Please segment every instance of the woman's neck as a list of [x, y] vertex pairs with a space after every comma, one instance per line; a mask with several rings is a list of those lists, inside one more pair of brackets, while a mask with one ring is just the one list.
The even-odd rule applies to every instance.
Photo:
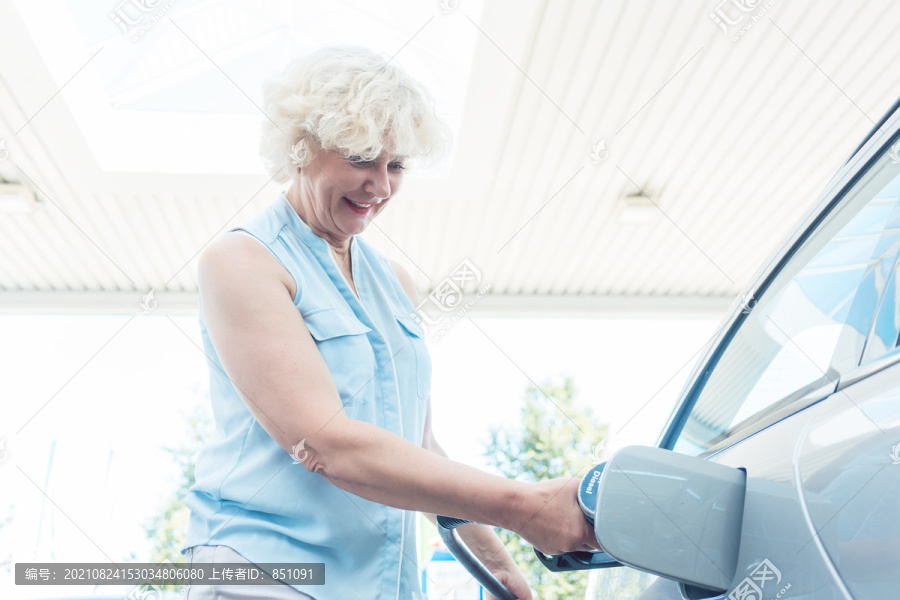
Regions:
[[329, 247], [334, 256], [336, 262], [343, 268], [346, 264], [349, 270], [351, 264], [350, 255], [350, 248], [349, 244], [344, 248], [337, 248], [329, 243]]
[[314, 210], [308, 208], [301, 198], [301, 195], [293, 184], [285, 193], [290, 204], [298, 216], [310, 229], [316, 235], [326, 241], [338, 259], [339, 264], [349, 259], [350, 249], [352, 236], [348, 236], [343, 234], [336, 235], [323, 226], [317, 217]]

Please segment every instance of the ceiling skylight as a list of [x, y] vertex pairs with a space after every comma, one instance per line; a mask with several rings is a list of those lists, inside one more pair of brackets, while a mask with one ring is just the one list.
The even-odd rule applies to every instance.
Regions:
[[[436, 1], [408, 0], [301, 1], [293, 0], [75, 0], [48, 2], [14, 1], [57, 85], [64, 88], [60, 96], [74, 116], [102, 171], [137, 172], [252, 174], [264, 172], [257, 153], [262, 101], [262, 83], [297, 55], [323, 45], [346, 43], [369, 46], [393, 59], [428, 87], [437, 100], [439, 112], [458, 133], [478, 31], [466, 17], [479, 22], [482, 1], [445, 2], [446, 13]], [[448, 161], [439, 172], [449, 171]]]

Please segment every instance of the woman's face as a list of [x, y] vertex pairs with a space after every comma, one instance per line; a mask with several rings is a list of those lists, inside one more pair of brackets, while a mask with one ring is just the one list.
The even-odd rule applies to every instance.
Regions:
[[363, 231], [370, 220], [382, 211], [390, 199], [399, 189], [402, 182], [404, 162], [400, 157], [390, 156], [384, 152], [373, 161], [366, 161], [353, 157], [346, 158], [335, 150], [321, 150], [313, 161], [298, 173], [294, 183], [298, 188], [300, 201], [310, 225], [317, 233], [334, 239], [330, 241], [340, 241]]

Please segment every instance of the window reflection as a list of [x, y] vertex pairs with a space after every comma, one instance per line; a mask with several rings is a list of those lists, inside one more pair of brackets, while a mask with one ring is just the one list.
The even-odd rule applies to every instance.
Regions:
[[800, 392], [807, 393], [834, 383], [839, 375], [858, 365], [878, 307], [883, 296], [890, 301], [890, 310], [881, 310], [876, 328], [883, 347], [893, 347], [900, 335], [895, 270], [900, 249], [900, 167], [883, 156], [796, 252], [751, 309], [708, 377], [674, 450], [696, 455], [768, 413], [796, 400]]

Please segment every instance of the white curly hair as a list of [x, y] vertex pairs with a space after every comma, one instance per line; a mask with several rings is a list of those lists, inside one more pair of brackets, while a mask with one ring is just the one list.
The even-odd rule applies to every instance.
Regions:
[[436, 116], [433, 98], [425, 88], [402, 69], [370, 49], [354, 46], [331, 46], [316, 50], [294, 61], [276, 78], [268, 80], [264, 87], [264, 119], [260, 147], [260, 155], [270, 175], [282, 183], [291, 179], [298, 168], [310, 163], [320, 149], [334, 149], [345, 155], [372, 161], [384, 150], [393, 155], [422, 164], [434, 164], [448, 153], [451, 141], [450, 129]]

